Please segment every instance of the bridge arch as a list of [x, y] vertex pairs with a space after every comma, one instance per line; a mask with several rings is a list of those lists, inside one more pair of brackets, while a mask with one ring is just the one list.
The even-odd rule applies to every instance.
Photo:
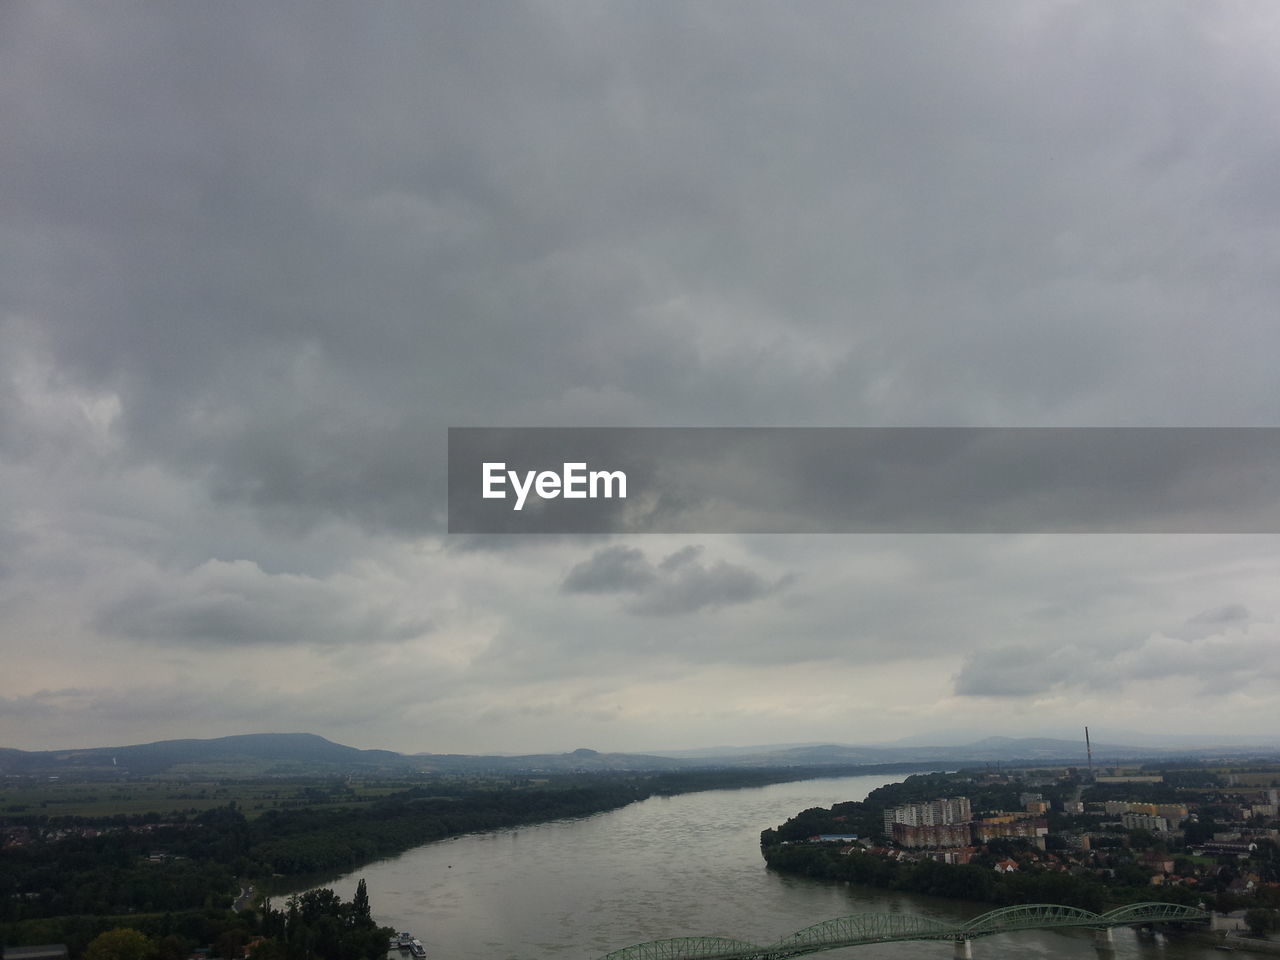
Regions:
[[961, 924], [957, 929], [957, 935], [967, 939], [1009, 931], [1050, 927], [1098, 926], [1100, 915], [1081, 908], [1054, 904], [1019, 904], [990, 911]]
[[1205, 922], [1210, 914], [1197, 908], [1161, 902], [1147, 902], [1120, 907], [1101, 915], [1076, 907], [1053, 904], [1023, 904], [995, 909], [958, 925], [910, 914], [871, 913], [851, 915], [813, 924], [766, 946], [726, 937], [690, 937], [644, 942], [610, 953], [600, 960], [779, 960], [844, 947], [896, 941], [937, 940], [962, 941], [1017, 930], [1074, 927], [1103, 928], [1157, 922]]
[[683, 937], [643, 942], [607, 954], [599, 960], [735, 960], [739, 958], [763, 955], [765, 949], [751, 942], [722, 937]]
[[852, 945], [903, 940], [949, 939], [954, 936], [953, 926], [942, 921], [917, 915], [897, 913], [864, 913], [832, 919], [804, 928], [770, 945], [769, 950], [775, 955], [792, 956], [833, 948], [834, 945]]
[[1145, 902], [1116, 908], [1102, 915], [1100, 919], [1108, 926], [1114, 926], [1153, 922], [1201, 922], [1209, 919], [1209, 914], [1200, 909], [1179, 904], [1160, 902]]

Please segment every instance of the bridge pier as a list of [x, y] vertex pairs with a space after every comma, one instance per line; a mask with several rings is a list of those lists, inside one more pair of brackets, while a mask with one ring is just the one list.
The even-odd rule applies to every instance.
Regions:
[[1114, 952], [1114, 940], [1112, 928], [1108, 927], [1102, 928], [1095, 928], [1094, 933], [1095, 946], [1099, 951]]
[[972, 960], [973, 956], [971, 940], [965, 939], [958, 939], [954, 941], [954, 955], [957, 960]]

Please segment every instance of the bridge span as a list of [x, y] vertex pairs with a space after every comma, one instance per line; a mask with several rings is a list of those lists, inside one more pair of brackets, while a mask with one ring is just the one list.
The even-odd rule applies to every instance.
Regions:
[[1020, 930], [1083, 927], [1097, 930], [1100, 939], [1106, 941], [1113, 927], [1162, 923], [1206, 923], [1211, 917], [1206, 911], [1176, 904], [1149, 902], [1128, 905], [1100, 914], [1074, 907], [1051, 904], [1025, 904], [996, 909], [957, 925], [917, 915], [878, 913], [860, 914], [822, 921], [765, 946], [725, 937], [691, 937], [649, 941], [609, 953], [600, 960], [780, 960], [833, 949], [888, 942], [933, 940], [954, 942], [957, 957], [969, 957], [969, 942], [976, 938]]

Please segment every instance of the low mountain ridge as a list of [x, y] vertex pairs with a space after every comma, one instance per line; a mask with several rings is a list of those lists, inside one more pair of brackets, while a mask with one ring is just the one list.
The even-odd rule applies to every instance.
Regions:
[[396, 768], [402, 771], [412, 767], [411, 762], [401, 754], [383, 750], [364, 750], [335, 743], [315, 734], [305, 733], [264, 733], [228, 736], [210, 739], [182, 739], [124, 746], [47, 751], [0, 750], [0, 774], [129, 774], [146, 776], [174, 772], [175, 768], [196, 767], [191, 773], [198, 776], [202, 768], [225, 765], [250, 768], [259, 773], [290, 773], [288, 767], [331, 768], [335, 770]]
[[[0, 748], [0, 775], [55, 776], [170, 776], [174, 777], [372, 775], [403, 776], [443, 774], [512, 774], [616, 772], [659, 772], [680, 770], [782, 767], [845, 767], [897, 763], [936, 763], [941, 767], [980, 763], [1083, 763], [1087, 759], [1084, 742], [1047, 738], [987, 737], [965, 745], [929, 746], [823, 744], [764, 746], [715, 754], [710, 751], [680, 751], [684, 756], [600, 752], [584, 747], [568, 753], [508, 756], [420, 753], [408, 755], [391, 751], [350, 747], [311, 733], [261, 733], [206, 739], [182, 739], [115, 747], [35, 751]], [[1093, 744], [1094, 762], [1106, 762], [1236, 755], [1274, 755], [1278, 745], [1229, 745], [1225, 746], [1187, 748]]]

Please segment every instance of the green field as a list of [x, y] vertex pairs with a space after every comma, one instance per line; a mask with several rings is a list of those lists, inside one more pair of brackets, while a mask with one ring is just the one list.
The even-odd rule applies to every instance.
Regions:
[[0, 787], [0, 816], [75, 816], [95, 818], [179, 811], [199, 811], [224, 806], [233, 801], [251, 819], [269, 810], [301, 807], [334, 808], [357, 805], [410, 788], [412, 781], [338, 781], [306, 778], [295, 780], [276, 780], [251, 782], [219, 780], [189, 781], [61, 782], [57, 781], [6, 783]]

